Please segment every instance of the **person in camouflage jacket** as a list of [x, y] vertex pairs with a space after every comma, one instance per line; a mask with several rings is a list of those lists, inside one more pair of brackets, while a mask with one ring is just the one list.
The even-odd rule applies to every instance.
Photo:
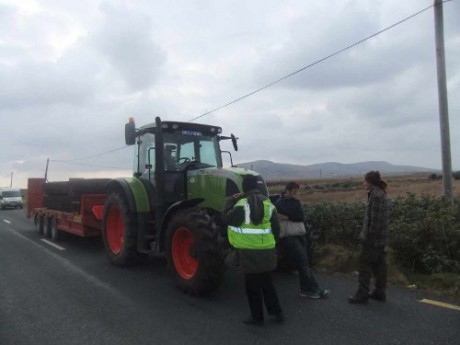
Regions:
[[[360, 236], [362, 243], [362, 250], [359, 261], [359, 274], [358, 278], [359, 284], [358, 291], [352, 296], [348, 298], [350, 303], [367, 303], [369, 298], [381, 301], [386, 301], [387, 267], [385, 257], [385, 247], [388, 243], [388, 234], [389, 212], [388, 201], [386, 195], [387, 184], [382, 180], [379, 171], [370, 171], [365, 176], [363, 183], [368, 192], [368, 201], [362, 229]], [[374, 275], [375, 281], [375, 288], [373, 292], [369, 294], [372, 275]]]

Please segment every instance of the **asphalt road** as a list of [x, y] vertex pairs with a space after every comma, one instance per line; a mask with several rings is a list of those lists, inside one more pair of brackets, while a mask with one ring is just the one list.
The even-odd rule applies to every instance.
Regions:
[[0, 214], [0, 345], [71, 344], [122, 344], [126, 345], [157, 344], [312, 344], [460, 344], [460, 311], [421, 303], [420, 299], [427, 296], [399, 287], [389, 287], [387, 303], [372, 302], [364, 306], [348, 304], [346, 298], [356, 287], [357, 282], [339, 277], [318, 274], [317, 279], [323, 286], [332, 289], [329, 300], [308, 300], [298, 296], [298, 284], [296, 275], [275, 274], [274, 279], [286, 318], [286, 323], [281, 325], [268, 321], [264, 327], [245, 326], [241, 321], [248, 315], [248, 308], [243, 289], [243, 280], [240, 273], [228, 270], [222, 287], [209, 298], [194, 298], [183, 294], [174, 287], [163, 261], [151, 258], [146, 265], [125, 269], [110, 265], [106, 259], [100, 239], [83, 239], [68, 235], [64, 237], [57, 248], [43, 242], [34, 229], [32, 222], [25, 217], [23, 210], [2, 210]]

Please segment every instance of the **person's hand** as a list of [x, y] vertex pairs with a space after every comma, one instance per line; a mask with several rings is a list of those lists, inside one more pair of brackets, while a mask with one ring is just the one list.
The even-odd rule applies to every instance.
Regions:
[[244, 194], [245, 193], [237, 193], [232, 196], [234, 199], [238, 199], [242, 197]]
[[289, 217], [283, 214], [279, 213], [278, 214], [278, 219], [281, 221], [285, 221], [289, 220]]

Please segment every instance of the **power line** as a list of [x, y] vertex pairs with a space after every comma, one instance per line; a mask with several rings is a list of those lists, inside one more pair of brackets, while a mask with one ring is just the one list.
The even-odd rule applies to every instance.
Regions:
[[56, 160], [50, 159], [50, 161], [57, 162], [65, 163], [88, 159], [93, 158], [99, 157], [110, 153], [122, 150], [130, 146], [125, 145], [125, 146], [115, 149], [114, 149], [97, 154], [89, 156], [79, 158], [75, 159], [65, 160]]
[[58, 163], [67, 164], [77, 165], [84, 166], [93, 167], [110, 169], [119, 170], [126, 170], [126, 167], [116, 167], [99, 165], [89, 164], [72, 162], [68, 161], [50, 160], [50, 161]]
[[[291, 73], [255, 90], [249, 93], [235, 99], [225, 104], [208, 111], [202, 114], [191, 119], [190, 121], [194, 121], [211, 113], [222, 109], [240, 101], [249, 97], [274, 85], [299, 73], [318, 64], [335, 56], [360, 44], [407, 21], [417, 16], [426, 11], [435, 5], [431, 5], [397, 22], [375, 33], [329, 55], [314, 62]], [[448, 2], [453, 0], [446, 0], [442, 2]]]

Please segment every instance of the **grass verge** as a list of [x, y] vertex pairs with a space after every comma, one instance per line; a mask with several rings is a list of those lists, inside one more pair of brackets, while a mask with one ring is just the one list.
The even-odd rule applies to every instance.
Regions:
[[[394, 254], [391, 248], [387, 248], [388, 280], [389, 283], [423, 291], [431, 294], [436, 295], [460, 302], [460, 275], [452, 273], [437, 273], [428, 275], [420, 274], [410, 274], [402, 270], [396, 263], [394, 258]], [[350, 277], [355, 277], [358, 266], [358, 262], [360, 253], [360, 249], [350, 249], [343, 246], [332, 244], [315, 247], [314, 260], [314, 266], [317, 270], [330, 273], [340, 273]]]

